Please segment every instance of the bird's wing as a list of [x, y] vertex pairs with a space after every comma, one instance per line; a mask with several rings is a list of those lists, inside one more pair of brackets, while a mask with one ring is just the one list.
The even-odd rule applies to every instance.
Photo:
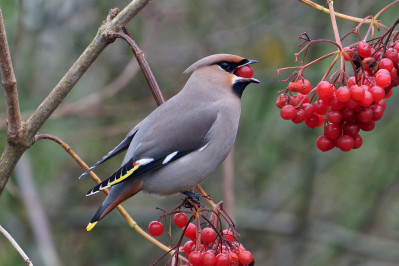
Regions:
[[128, 178], [132, 178], [149, 171], [153, 171], [162, 167], [178, 159], [191, 152], [192, 151], [175, 151], [175, 152], [156, 158], [144, 158], [139, 160], [133, 161], [133, 159], [130, 160], [116, 171], [111, 176], [94, 187], [87, 192], [86, 196], [89, 196], [124, 181]]
[[138, 126], [137, 126], [131, 131], [130, 131], [126, 138], [118, 145], [100, 160], [86, 171], [79, 177], [79, 179], [83, 178], [85, 176], [99, 165], [111, 158], [117, 155], [127, 149], [132, 141], [138, 129]]
[[172, 162], [194, 151], [204, 149], [207, 145], [211, 136], [213, 127], [217, 122], [217, 113], [196, 112], [202, 119], [180, 119], [172, 124], [166, 120], [156, 120], [161, 122], [150, 125], [143, 137], [135, 150], [134, 154], [125, 154], [129, 158], [121, 167], [108, 178], [88, 191], [86, 196], [92, 195], [100, 191], [122, 182], [129, 178], [133, 178], [147, 172], [156, 170], [167, 165]]

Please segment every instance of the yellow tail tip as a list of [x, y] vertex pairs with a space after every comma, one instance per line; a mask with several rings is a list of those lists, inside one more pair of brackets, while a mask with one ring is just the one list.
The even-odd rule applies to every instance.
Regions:
[[98, 223], [96, 222], [92, 223], [89, 223], [86, 228], [87, 231], [89, 231]]

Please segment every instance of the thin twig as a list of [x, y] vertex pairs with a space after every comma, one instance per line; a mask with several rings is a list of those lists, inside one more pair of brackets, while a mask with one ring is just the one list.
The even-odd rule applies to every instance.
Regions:
[[[330, 13], [329, 9], [317, 4], [310, 0], [299, 0], [299, 1], [312, 7], [320, 11], [328, 14]], [[341, 13], [335, 12], [335, 16], [346, 20], [359, 23], [363, 21], [363, 19], [347, 15]], [[364, 20], [364, 23], [368, 24], [372, 24], [383, 27], [383, 28], [388, 29], [385, 25], [375, 20], [371, 19], [366, 19], [368, 20]]]
[[15, 248], [24, 260], [28, 266], [33, 266], [33, 264], [32, 262], [26, 254], [14, 239], [0, 224], [0, 231], [10, 242]]
[[[127, 222], [129, 226], [135, 230], [144, 237], [158, 247], [167, 252], [170, 252], [170, 248], [166, 246], [145, 232], [127, 212], [122, 206], [123, 205], [118, 205], [117, 208], [118, 210]], [[85, 171], [89, 169], [89, 167], [66, 143], [59, 138], [55, 136], [48, 134], [40, 134], [35, 137], [36, 141], [44, 139], [51, 140], [55, 142], [61, 146]], [[102, 182], [99, 177], [92, 171], [88, 173], [92, 179], [98, 184]], [[109, 190], [104, 188], [103, 192], [107, 195], [109, 194]]]
[[21, 132], [22, 125], [18, 98], [17, 83], [14, 72], [11, 59], [7, 38], [1, 8], [0, 9], [0, 63], [2, 82], [5, 92], [5, 96], [7, 107], [8, 133], [8, 139], [15, 140]]
[[[132, 0], [121, 12], [113, 14], [107, 21], [102, 24], [93, 40], [90, 44], [61, 80], [54, 88], [38, 107], [24, 125], [22, 135], [13, 142], [18, 145], [11, 145], [14, 143], [8, 143], [0, 159], [0, 197], [4, 189], [16, 164], [22, 155], [34, 142], [34, 137], [38, 131], [68, 94], [74, 86], [109, 43], [108, 32], [115, 32], [120, 30], [149, 3], [150, 0]], [[13, 111], [9, 114], [12, 119], [9, 119], [10, 125], [9, 132], [19, 132], [18, 130], [22, 129], [20, 121], [19, 108], [17, 99], [15, 78], [6, 86], [12, 85], [14, 89], [11, 97], [5, 97], [14, 101], [7, 101], [7, 105], [8, 111]], [[8, 47], [0, 44], [0, 48], [6, 52], [0, 54], [1, 67], [9, 65], [4, 63], [4, 56], [8, 51]], [[4, 32], [2, 33], [0, 28], [0, 39], [4, 42], [5, 36]], [[2, 18], [0, 23], [3, 28]], [[9, 94], [6, 89], [6, 94]], [[5, 81], [3, 76], [3, 82]]]
[[115, 32], [113, 33], [109, 33], [108, 36], [110, 39], [121, 38], [123, 39], [129, 44], [133, 51], [142, 70], [151, 91], [155, 99], [157, 104], [160, 105], [165, 102], [164, 98], [160, 90], [157, 82], [150, 68], [148, 63], [145, 58], [144, 54], [140, 48], [138, 46], [130, 35], [125, 27], [123, 28], [126, 34], [122, 33]]

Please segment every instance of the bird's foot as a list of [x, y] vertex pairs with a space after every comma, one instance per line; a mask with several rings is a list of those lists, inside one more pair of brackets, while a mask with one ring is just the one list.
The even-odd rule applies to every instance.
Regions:
[[191, 205], [189, 206], [185, 206], [189, 208], [192, 207], [190, 201], [187, 200], [189, 200], [193, 201], [195, 204], [200, 205], [200, 195], [201, 194], [190, 191], [183, 191], [182, 194], [183, 194], [187, 197], [183, 200], [187, 202], [187, 205]]

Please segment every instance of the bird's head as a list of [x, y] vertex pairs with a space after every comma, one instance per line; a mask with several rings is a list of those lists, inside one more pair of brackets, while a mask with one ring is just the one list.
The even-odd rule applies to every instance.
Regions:
[[249, 60], [239, 56], [230, 54], [215, 54], [204, 58], [196, 62], [187, 69], [184, 73], [191, 73], [195, 74], [205, 82], [211, 82], [213, 86], [226, 88], [231, 90], [240, 97], [248, 84], [252, 83], [260, 83], [260, 81], [252, 77], [253, 71], [250, 65], [251, 64], [259, 62], [255, 60]]

